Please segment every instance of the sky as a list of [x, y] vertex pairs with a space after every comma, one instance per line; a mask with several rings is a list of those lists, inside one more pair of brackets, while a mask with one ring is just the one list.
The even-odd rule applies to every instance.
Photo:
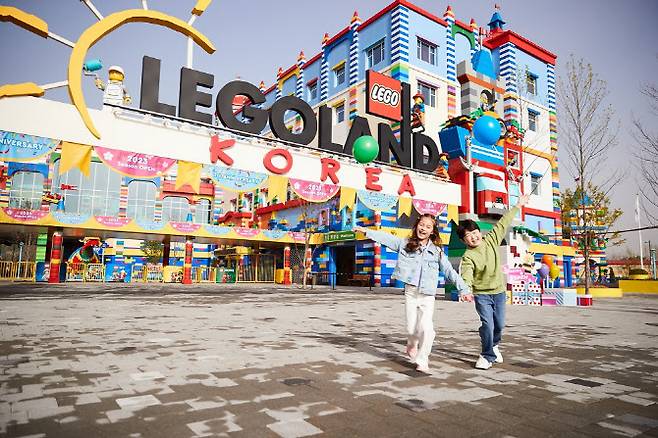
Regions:
[[[507, 27], [557, 55], [556, 72], [560, 76], [570, 55], [584, 58], [609, 87], [607, 102], [614, 107], [619, 123], [619, 145], [609, 154], [609, 168], [628, 168], [628, 175], [611, 194], [612, 205], [625, 212], [613, 229], [628, 229], [637, 227], [634, 217], [635, 194], [642, 191], [632, 156], [637, 147], [632, 135], [631, 121], [636, 117], [656, 127], [655, 115], [649, 115], [649, 103], [640, 91], [643, 84], [656, 83], [655, 72], [658, 66], [658, 27], [654, 25], [658, 17], [658, 0], [632, 0], [621, 2], [598, 0], [553, 0], [549, 1], [497, 0]], [[301, 49], [308, 59], [320, 51], [322, 37], [326, 31], [332, 36], [347, 26], [356, 9], [363, 21], [389, 4], [391, 0], [346, 0], [318, 1], [266, 0], [236, 1], [214, 0], [205, 13], [193, 24], [215, 44], [217, 51], [211, 56], [195, 46], [193, 68], [213, 74], [215, 78], [214, 96], [224, 83], [237, 77], [257, 85], [263, 79], [268, 87], [274, 82], [278, 67], [289, 68], [296, 60]], [[115, 64], [122, 66], [126, 74], [125, 84], [138, 107], [142, 55], [162, 59], [160, 102], [177, 104], [180, 69], [186, 62], [186, 37], [158, 26], [134, 23], [122, 27], [97, 43], [90, 51], [86, 59], [101, 59], [105, 68]], [[31, 81], [40, 84], [65, 80], [70, 48], [52, 40], [46, 40], [8, 23], [0, 23], [0, 84]], [[2, 5], [18, 7], [47, 21], [50, 31], [75, 42], [84, 29], [98, 20], [82, 2], [77, 0], [3, 0]], [[458, 20], [468, 23], [472, 17], [482, 27], [486, 26], [494, 10], [494, 1], [475, 0], [463, 1], [411, 0], [418, 6], [440, 17], [450, 3]], [[197, 0], [148, 0], [149, 9], [161, 11], [187, 21]], [[125, 9], [141, 8], [141, 0], [91, 0], [101, 14], [106, 15]], [[609, 255], [624, 255], [629, 251], [639, 254], [638, 232], [624, 233], [627, 242], [624, 246], [608, 250]], [[84, 93], [89, 107], [101, 107], [102, 94], [89, 80], [85, 81]], [[561, 187], [573, 187], [575, 183], [565, 168], [566, 153], [559, 152]], [[46, 93], [46, 98], [69, 102], [66, 87]], [[658, 230], [643, 231], [642, 240], [658, 247]], [[650, 225], [641, 213], [642, 226]]]

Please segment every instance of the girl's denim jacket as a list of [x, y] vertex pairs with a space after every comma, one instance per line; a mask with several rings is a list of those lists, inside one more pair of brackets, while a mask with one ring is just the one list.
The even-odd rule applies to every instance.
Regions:
[[461, 295], [471, 293], [461, 277], [452, 266], [442, 250], [430, 241], [425, 251], [406, 252], [405, 248], [407, 239], [397, 237], [382, 231], [367, 230], [366, 237], [379, 243], [398, 253], [398, 259], [392, 277], [408, 284], [412, 282], [417, 270], [422, 266], [419, 288], [421, 293], [434, 296], [437, 290], [439, 271], [443, 272], [447, 280], [454, 283]]

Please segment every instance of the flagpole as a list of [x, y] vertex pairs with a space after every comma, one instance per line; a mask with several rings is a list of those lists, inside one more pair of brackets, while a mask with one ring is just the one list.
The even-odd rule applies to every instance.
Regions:
[[641, 229], [640, 211], [639, 206], [639, 194], [636, 194], [636, 218], [638, 226], [639, 243], [640, 249], [640, 263], [641, 269], [644, 269], [643, 258], [643, 243]]

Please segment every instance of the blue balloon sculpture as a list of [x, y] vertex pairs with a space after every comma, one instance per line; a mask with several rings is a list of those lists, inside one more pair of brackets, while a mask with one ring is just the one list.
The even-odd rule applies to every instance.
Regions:
[[499, 121], [493, 117], [485, 115], [478, 118], [475, 122], [472, 129], [473, 134], [476, 140], [485, 145], [493, 145], [499, 141], [501, 133], [501, 127]]

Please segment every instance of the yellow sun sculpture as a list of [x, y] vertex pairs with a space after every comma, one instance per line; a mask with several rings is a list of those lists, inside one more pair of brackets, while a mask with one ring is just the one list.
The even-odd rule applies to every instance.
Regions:
[[[93, 9], [99, 20], [84, 31], [75, 44], [49, 31], [47, 23], [39, 18], [14, 7], [0, 6], [0, 21], [8, 21], [45, 38], [50, 37], [73, 48], [68, 65], [67, 85], [71, 101], [78, 111], [85, 125], [96, 138], [102, 137], [90, 117], [82, 91], [81, 82], [83, 63], [88, 50], [99, 40], [116, 29], [127, 23], [139, 22], [163, 26], [189, 37], [209, 54], [214, 53], [216, 49], [208, 38], [193, 27], [190, 23], [169, 15], [156, 11], [146, 9], [146, 4], [143, 0], [145, 8], [121, 11], [103, 18], [97, 11]], [[33, 83], [0, 85], [0, 98], [22, 96], [32, 96], [41, 97], [48, 88], [47, 84], [41, 87]], [[210, 4], [211, 0], [198, 0], [191, 14], [200, 16]], [[51, 88], [55, 86], [64, 85], [64, 83], [52, 84]], [[87, 1], [88, 7], [91, 2]]]

